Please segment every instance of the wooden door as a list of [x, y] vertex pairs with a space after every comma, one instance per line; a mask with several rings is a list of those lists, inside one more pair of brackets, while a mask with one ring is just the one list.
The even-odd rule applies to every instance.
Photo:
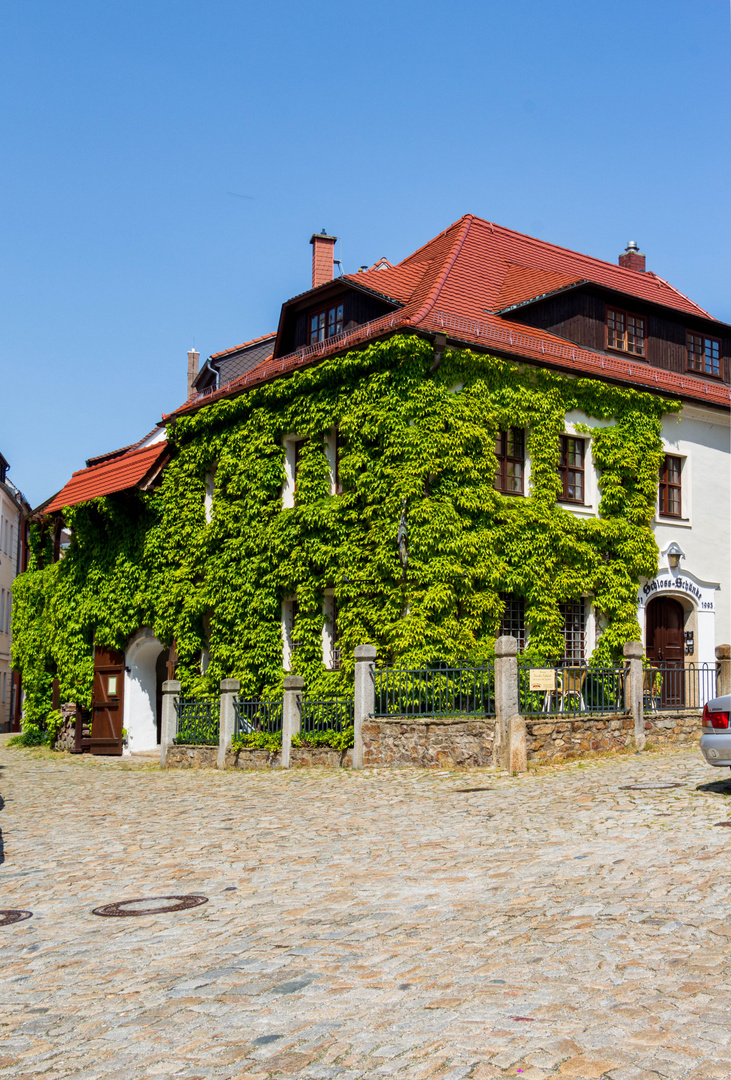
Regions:
[[91, 736], [88, 742], [91, 753], [97, 755], [120, 756], [122, 752], [123, 707], [124, 699], [124, 654], [113, 650], [108, 650], [96, 647], [94, 658], [94, 682]]
[[658, 667], [662, 680], [660, 690], [660, 708], [684, 705], [684, 614], [682, 606], [678, 601], [668, 597], [660, 597], [652, 600], [647, 606], [646, 619], [646, 654], [652, 665]]

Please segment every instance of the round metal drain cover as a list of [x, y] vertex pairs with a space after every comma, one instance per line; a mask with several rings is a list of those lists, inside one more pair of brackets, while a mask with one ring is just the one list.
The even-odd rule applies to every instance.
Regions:
[[17, 923], [28, 919], [32, 917], [32, 912], [23, 910], [7, 909], [0, 909], [0, 927]]
[[662, 790], [680, 788], [684, 787], [685, 785], [681, 783], [670, 783], [668, 784], [657, 784], [639, 785], [641, 784], [625, 785], [621, 786], [619, 790], [636, 790], [640, 791], [651, 790]]
[[[190, 894], [137, 899], [116, 902], [98, 907], [91, 911], [95, 915], [111, 917], [126, 917], [151, 915], [192, 909], [208, 902], [208, 898], [201, 895]], [[147, 905], [142, 907], [132, 905]]]

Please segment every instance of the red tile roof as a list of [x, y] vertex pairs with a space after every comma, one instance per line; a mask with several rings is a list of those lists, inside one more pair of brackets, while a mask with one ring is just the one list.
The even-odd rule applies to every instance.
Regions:
[[46, 514], [102, 496], [136, 487], [153, 473], [162, 462], [167, 450], [167, 441], [162, 441], [150, 446], [128, 452], [123, 455], [82, 470], [78, 470], [45, 509]]
[[661, 392], [729, 406], [731, 397], [728, 386], [709, 379], [654, 368], [648, 364], [579, 347], [550, 332], [508, 322], [497, 312], [513, 305], [586, 282], [702, 319], [716, 321], [703, 309], [652, 272], [641, 273], [541, 241], [467, 214], [393, 268], [369, 270], [340, 279], [398, 301], [402, 306], [392, 314], [292, 354], [268, 360], [215, 393], [198, 395], [170, 416], [186, 413], [221, 397], [227, 397], [345, 349], [400, 328], [446, 332], [451, 338], [520, 358], [625, 382]]

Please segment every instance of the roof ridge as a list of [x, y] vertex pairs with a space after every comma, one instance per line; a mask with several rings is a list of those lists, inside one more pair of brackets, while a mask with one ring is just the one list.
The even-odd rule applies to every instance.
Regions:
[[469, 214], [464, 214], [453, 222], [445, 229], [422, 245], [413, 252], [402, 259], [394, 265], [394, 269], [398, 268], [408, 261], [413, 259], [418, 255], [436, 243], [440, 239], [448, 234], [449, 231], [463, 223], [466, 218], [474, 219], [475, 215]]
[[421, 307], [414, 315], [408, 317], [407, 323], [413, 326], [422, 321], [430, 312], [437, 300], [440, 292], [462, 248], [470, 229], [474, 216], [468, 213], [461, 218], [462, 225], [448, 254], [446, 262]]

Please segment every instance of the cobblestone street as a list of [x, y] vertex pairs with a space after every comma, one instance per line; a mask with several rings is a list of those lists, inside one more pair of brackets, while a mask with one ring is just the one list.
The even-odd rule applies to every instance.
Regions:
[[[32, 919], [0, 929], [0, 1078], [258, 1078], [487, 1078], [641, 1080], [658, 1077], [728, 1080], [731, 1075], [731, 896], [728, 853], [731, 835], [731, 778], [704, 765], [697, 748], [560, 765], [516, 778], [490, 771], [302, 771], [257, 773], [159, 770], [151, 766], [14, 750], [1, 743], [0, 760], [4, 861], [0, 867], [0, 908], [32, 909]], [[134, 918], [99, 918], [90, 909], [110, 901], [184, 893], [204, 894], [210, 902], [190, 911]]]

